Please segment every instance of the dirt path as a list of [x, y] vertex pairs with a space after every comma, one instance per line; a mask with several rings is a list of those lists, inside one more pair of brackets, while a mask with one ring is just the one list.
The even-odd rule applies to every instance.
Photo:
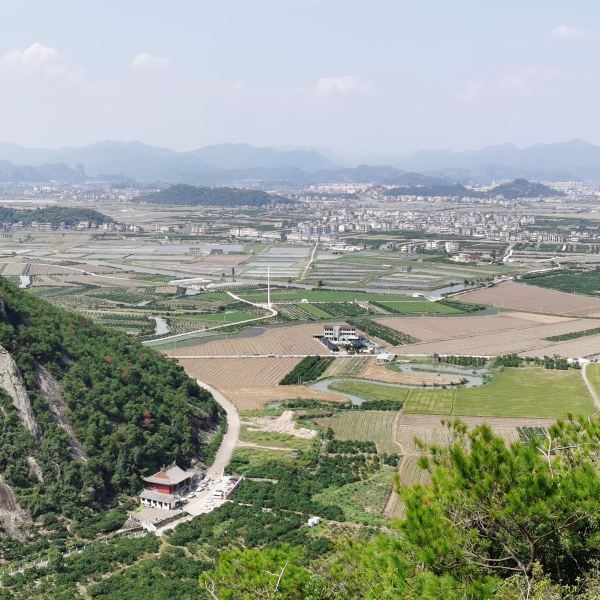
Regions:
[[304, 280], [306, 277], [311, 266], [314, 261], [319, 242], [317, 241], [314, 246], [311, 253], [308, 263], [306, 265], [300, 278], [300, 281]]
[[585, 361], [582, 366], [581, 371], [582, 377], [591, 395], [598, 410], [600, 411], [600, 397], [598, 393], [593, 385], [590, 381], [587, 374], [587, 368], [590, 363]]

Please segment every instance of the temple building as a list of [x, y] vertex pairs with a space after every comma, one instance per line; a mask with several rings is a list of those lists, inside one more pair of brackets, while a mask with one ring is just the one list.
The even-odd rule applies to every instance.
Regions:
[[163, 467], [160, 471], [148, 477], [142, 477], [145, 487], [144, 491], [140, 494], [140, 501], [142, 505], [154, 508], [161, 508], [171, 510], [177, 508], [181, 503], [181, 495], [188, 491], [192, 485], [194, 479], [198, 473], [196, 470], [185, 471], [173, 463], [167, 467]]

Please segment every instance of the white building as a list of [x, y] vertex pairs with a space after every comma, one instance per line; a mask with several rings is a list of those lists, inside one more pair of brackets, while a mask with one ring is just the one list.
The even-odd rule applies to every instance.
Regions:
[[356, 328], [344, 323], [337, 325], [324, 325], [324, 338], [333, 342], [346, 341], [350, 341], [358, 339]]

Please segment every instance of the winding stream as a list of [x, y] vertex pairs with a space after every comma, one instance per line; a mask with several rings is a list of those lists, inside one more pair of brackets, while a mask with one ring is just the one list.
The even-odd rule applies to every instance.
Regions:
[[[466, 380], [464, 384], [459, 386], [446, 386], [449, 387], [476, 387], [484, 384], [484, 378], [485, 370], [476, 370], [453, 365], [444, 364], [437, 368], [433, 365], [422, 365], [402, 364], [398, 364], [400, 372], [427, 375], [433, 375], [452, 374], [459, 375]], [[356, 395], [331, 389], [331, 385], [340, 382], [344, 382], [351, 381], [361, 383], [372, 383], [378, 385], [395, 388], [408, 389], [442, 389], [438, 386], [410, 385], [376, 381], [357, 378], [348, 378], [333, 377], [319, 380], [308, 385], [308, 387], [316, 391], [333, 393], [341, 395], [349, 399], [353, 405], [360, 405], [366, 400]]]

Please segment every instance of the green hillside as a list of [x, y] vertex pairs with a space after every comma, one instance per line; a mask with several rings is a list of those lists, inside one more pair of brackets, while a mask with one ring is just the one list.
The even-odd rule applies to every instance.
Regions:
[[[0, 352], [4, 368], [4, 389], [0, 395], [0, 477], [13, 491], [19, 506], [39, 525], [39, 518], [50, 524], [56, 515], [69, 519], [80, 518], [101, 509], [121, 495], [139, 491], [141, 474], [148, 473], [173, 460], [186, 467], [194, 459], [202, 459], [206, 444], [204, 433], [215, 427], [219, 419], [219, 409], [212, 397], [187, 376], [179, 366], [126, 336], [97, 326], [80, 316], [52, 306], [0, 279], [0, 346], [8, 352]], [[16, 367], [15, 385], [26, 389], [25, 408], [18, 406], [5, 384], [12, 365]]]
[[0, 222], [14, 223], [21, 222], [27, 226], [36, 220], [39, 224], [49, 222], [55, 227], [64, 222], [68, 227], [83, 221], [89, 221], [97, 224], [110, 223], [114, 223], [113, 219], [93, 209], [77, 207], [59, 207], [55, 206], [35, 209], [19, 209], [8, 207], [0, 207]]
[[245, 206], [260, 207], [274, 203], [287, 203], [291, 201], [287, 198], [269, 194], [260, 190], [242, 189], [226, 187], [213, 187], [195, 186], [183, 184], [177, 184], [158, 192], [139, 197], [140, 201], [158, 204], [215, 206]]

